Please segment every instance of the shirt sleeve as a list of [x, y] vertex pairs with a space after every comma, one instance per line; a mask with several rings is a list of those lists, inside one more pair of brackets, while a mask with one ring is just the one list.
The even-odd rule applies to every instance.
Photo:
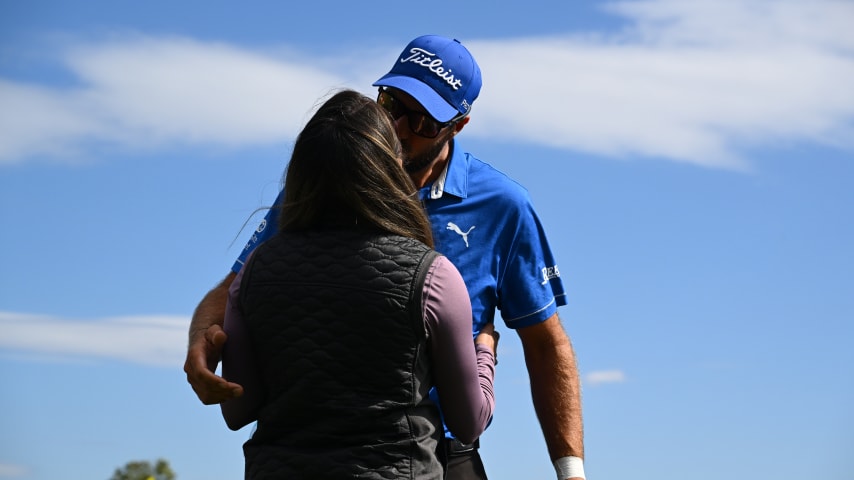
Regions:
[[519, 208], [513, 228], [515, 235], [511, 244], [498, 287], [502, 317], [509, 328], [516, 329], [536, 324], [544, 321], [556, 313], [558, 307], [567, 304], [566, 294], [557, 263], [552, 252], [543, 226], [529, 197], [526, 193], [518, 202]]
[[239, 384], [243, 387], [244, 393], [241, 397], [229, 399], [221, 404], [222, 415], [231, 430], [237, 430], [257, 419], [257, 413], [264, 397], [262, 387], [248, 330], [238, 302], [240, 287], [246, 268], [241, 268], [229, 289], [227, 301], [223, 328], [227, 336], [222, 355], [222, 374], [226, 380]]
[[280, 206], [283, 199], [283, 194], [284, 190], [281, 190], [277, 196], [272, 207], [267, 212], [264, 218], [259, 224], [252, 236], [242, 250], [232, 267], [233, 273], [238, 273], [246, 262], [248, 257], [254, 250], [259, 245], [274, 235], [278, 230], [278, 223], [279, 215], [281, 211]]
[[466, 287], [459, 272], [446, 257], [440, 256], [434, 261], [425, 280], [423, 296], [424, 315], [429, 337], [428, 346], [431, 355], [435, 385], [446, 424], [454, 435], [464, 443], [471, 443], [481, 435], [490, 422], [494, 408], [494, 392], [493, 387], [495, 367], [495, 353], [486, 346], [473, 344], [472, 335], [472, 321], [471, 306]]

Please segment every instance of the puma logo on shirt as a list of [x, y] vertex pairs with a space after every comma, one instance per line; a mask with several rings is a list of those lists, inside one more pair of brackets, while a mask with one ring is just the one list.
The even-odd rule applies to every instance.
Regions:
[[456, 224], [452, 222], [448, 222], [448, 223], [446, 228], [455, 232], [460, 235], [463, 239], [467, 248], [469, 247], [468, 234], [476, 227], [474, 226], [470, 227], [467, 231], [463, 232]]

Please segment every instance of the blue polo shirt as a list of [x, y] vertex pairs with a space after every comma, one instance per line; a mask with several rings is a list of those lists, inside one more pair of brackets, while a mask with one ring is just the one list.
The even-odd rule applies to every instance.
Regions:
[[496, 308], [506, 324], [511, 330], [541, 322], [553, 315], [558, 307], [566, 303], [566, 296], [559, 272], [540, 221], [534, 209], [528, 191], [506, 175], [459, 148], [458, 142], [454, 142], [451, 160], [445, 172], [431, 185], [421, 189], [420, 194], [428, 212], [433, 229], [435, 248], [451, 260], [463, 276], [472, 302], [473, 318], [473, 333], [477, 333], [483, 325], [493, 321]]
[[[559, 269], [550, 249], [544, 230], [532, 204], [528, 191], [506, 175], [459, 148], [458, 142], [454, 141], [451, 159], [445, 171], [436, 181], [420, 190], [419, 194], [425, 204], [432, 226], [436, 250], [448, 257], [460, 272], [467, 286], [472, 303], [474, 336], [487, 323], [494, 321], [495, 310], [499, 311], [507, 327], [515, 329], [540, 323], [554, 314], [559, 306], [566, 304], [566, 296]], [[238, 272], [249, 253], [260, 243], [276, 233], [279, 211], [274, 205], [256, 230], [232, 268], [233, 272]], [[281, 192], [274, 204], [281, 202]]]

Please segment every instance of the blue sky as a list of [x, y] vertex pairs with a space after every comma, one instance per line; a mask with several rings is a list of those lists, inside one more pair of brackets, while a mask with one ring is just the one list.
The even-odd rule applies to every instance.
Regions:
[[[250, 431], [229, 432], [216, 409], [197, 402], [182, 373], [188, 320], [197, 302], [226, 272], [277, 191], [292, 141], [319, 98], [334, 88], [350, 87], [372, 95], [371, 82], [387, 71], [404, 44], [419, 34], [437, 33], [462, 39], [481, 63], [485, 83], [460, 144], [528, 187], [546, 225], [570, 299], [559, 313], [574, 342], [583, 379], [588, 477], [592, 479], [851, 478], [854, 462], [854, 187], [854, 3], [847, 1], [531, 1], [512, 5], [471, 2], [445, 10], [371, 2], [314, 1], [292, 8], [285, 2], [0, 1], [0, 382], [0, 479], [107, 478], [127, 461], [168, 459], [181, 480], [240, 478], [243, 444]], [[499, 321], [501, 337], [496, 420], [481, 440], [491, 479], [554, 478], [530, 400], [520, 343]]]

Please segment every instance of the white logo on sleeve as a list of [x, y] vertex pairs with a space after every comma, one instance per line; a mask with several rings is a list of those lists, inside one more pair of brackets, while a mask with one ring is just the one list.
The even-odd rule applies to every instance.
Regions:
[[463, 239], [467, 248], [469, 247], [468, 234], [476, 227], [474, 226], [470, 227], [467, 231], [463, 232], [456, 224], [452, 222], [448, 222], [446, 229], [451, 230], [455, 232], [460, 235]]
[[256, 230], [253, 234], [250, 239], [245, 246], [243, 250], [250, 250], [251, 247], [259, 243], [259, 239], [258, 234], [262, 233], [266, 229], [267, 225], [267, 220], [263, 218]]
[[551, 267], [542, 267], [542, 273], [543, 281], [540, 285], [544, 285], [549, 282], [549, 280], [560, 277], [560, 273], [556, 265]]

